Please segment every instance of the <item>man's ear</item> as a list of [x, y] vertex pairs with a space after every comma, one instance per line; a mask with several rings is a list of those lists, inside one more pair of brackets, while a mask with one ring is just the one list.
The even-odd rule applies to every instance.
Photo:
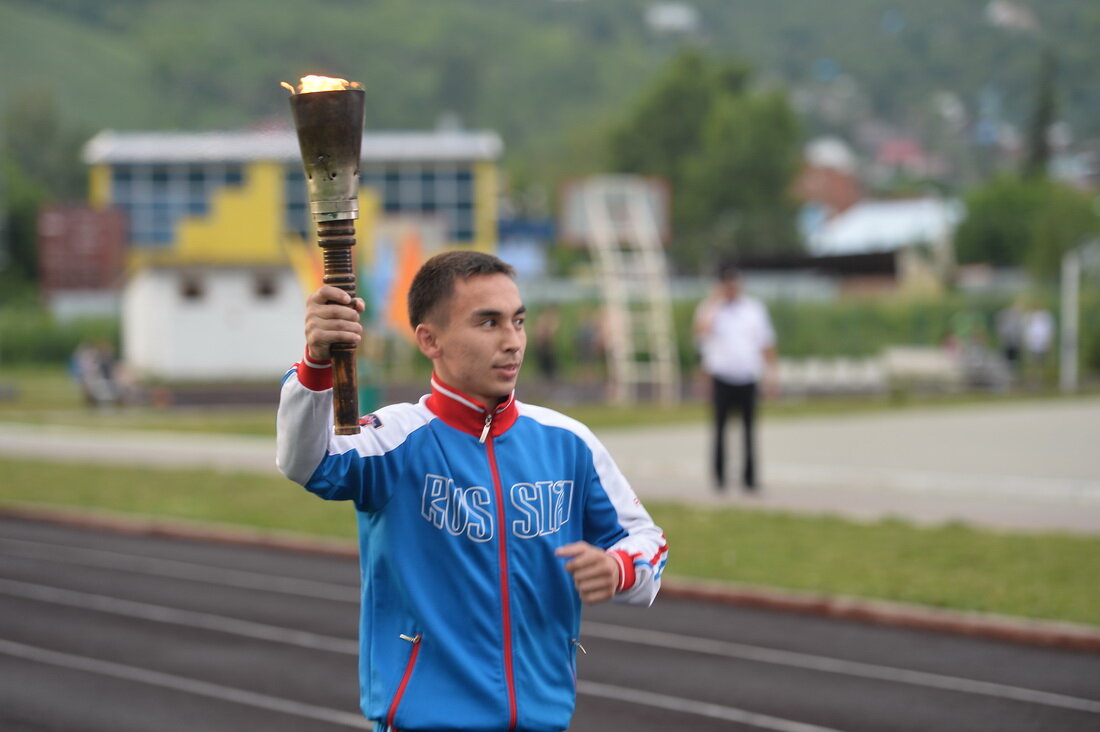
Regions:
[[421, 351], [429, 360], [433, 360], [439, 356], [441, 351], [438, 341], [437, 334], [435, 327], [428, 323], [423, 322], [418, 324], [414, 332], [414, 336], [418, 346]]

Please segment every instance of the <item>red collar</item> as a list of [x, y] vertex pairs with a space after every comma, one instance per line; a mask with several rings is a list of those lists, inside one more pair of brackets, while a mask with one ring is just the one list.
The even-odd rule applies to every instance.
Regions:
[[[489, 410], [474, 399], [447, 385], [433, 374], [431, 381], [431, 392], [425, 405], [445, 423], [450, 426], [480, 438], [484, 432]], [[489, 431], [486, 437], [496, 437], [508, 430], [514, 423], [518, 416], [514, 390], [506, 399], [493, 410]]]

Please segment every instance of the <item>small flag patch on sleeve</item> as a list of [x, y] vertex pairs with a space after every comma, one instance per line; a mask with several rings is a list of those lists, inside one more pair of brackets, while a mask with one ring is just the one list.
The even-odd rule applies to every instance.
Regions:
[[369, 426], [375, 429], [380, 429], [383, 425], [383, 424], [379, 417], [375, 414], [371, 413], [360, 418], [359, 422], [360, 426]]

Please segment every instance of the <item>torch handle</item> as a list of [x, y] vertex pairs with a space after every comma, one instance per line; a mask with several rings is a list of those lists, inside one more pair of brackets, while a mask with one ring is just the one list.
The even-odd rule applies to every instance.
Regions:
[[[352, 297], [356, 297], [356, 279], [354, 271], [353, 248], [355, 244], [355, 228], [353, 219], [317, 222], [318, 245], [323, 249], [324, 283], [342, 289]], [[356, 357], [356, 345], [341, 343], [331, 345], [333, 376], [333, 400], [335, 435], [351, 435], [360, 433]]]

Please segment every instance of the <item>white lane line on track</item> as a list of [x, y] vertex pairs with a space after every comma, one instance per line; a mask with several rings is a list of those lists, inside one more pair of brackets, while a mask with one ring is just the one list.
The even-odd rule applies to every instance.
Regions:
[[622, 642], [804, 669], [959, 692], [981, 695], [1093, 713], [1100, 713], [1100, 701], [1006, 685], [905, 669], [735, 643], [717, 640], [594, 622], [584, 622], [581, 634]]
[[[1066, 695], [945, 675], [722, 641], [706, 638], [585, 621], [582, 630], [585, 634], [617, 641], [793, 667], [963, 693], [967, 693], [1089, 712], [1100, 713], [1100, 702]], [[42, 557], [70, 563], [110, 567], [107, 561], [118, 561], [126, 571], [155, 574], [162, 570], [188, 579], [233, 587], [238, 579], [250, 588], [311, 597], [311, 590], [328, 587], [328, 597], [339, 601], [358, 602], [358, 591], [336, 583], [291, 579], [243, 570], [225, 570], [207, 565], [167, 560], [150, 560], [121, 553], [68, 547], [23, 540], [0, 539], [0, 546], [18, 544]]]
[[201, 582], [245, 589], [255, 589], [269, 592], [336, 601], [358, 603], [360, 598], [357, 586], [275, 575], [248, 570], [236, 570], [189, 562], [140, 556], [118, 552], [15, 539], [0, 538], [0, 548], [9, 556], [57, 562]]
[[[291, 629], [251, 623], [209, 614], [190, 612], [162, 606], [121, 600], [104, 596], [8, 580], [0, 579], [0, 594], [153, 621], [241, 635], [270, 641], [357, 655], [358, 647], [355, 641], [315, 635]], [[796, 722], [684, 698], [578, 680], [579, 693], [712, 718], [734, 720], [748, 725], [779, 732], [837, 732], [825, 728], [809, 726]], [[0, 652], [4, 652], [4, 641], [0, 641]], [[223, 687], [206, 685], [218, 690]]]
[[743, 724], [776, 732], [839, 732], [834, 729], [784, 719], [756, 713], [732, 707], [696, 702], [687, 702], [682, 698], [588, 681], [578, 680], [577, 685], [578, 692], [591, 696], [659, 708], [676, 712], [688, 712], [700, 716]]
[[361, 715], [308, 704], [142, 668], [125, 665], [93, 658], [60, 652], [0, 639], [0, 653], [22, 659], [88, 673], [96, 674], [222, 700], [313, 720], [360, 729], [373, 729], [371, 723]]
[[75, 591], [0, 578], [0, 594], [149, 621], [188, 627], [236, 635], [260, 640], [349, 655], [358, 654], [358, 643], [353, 640], [211, 614]]

